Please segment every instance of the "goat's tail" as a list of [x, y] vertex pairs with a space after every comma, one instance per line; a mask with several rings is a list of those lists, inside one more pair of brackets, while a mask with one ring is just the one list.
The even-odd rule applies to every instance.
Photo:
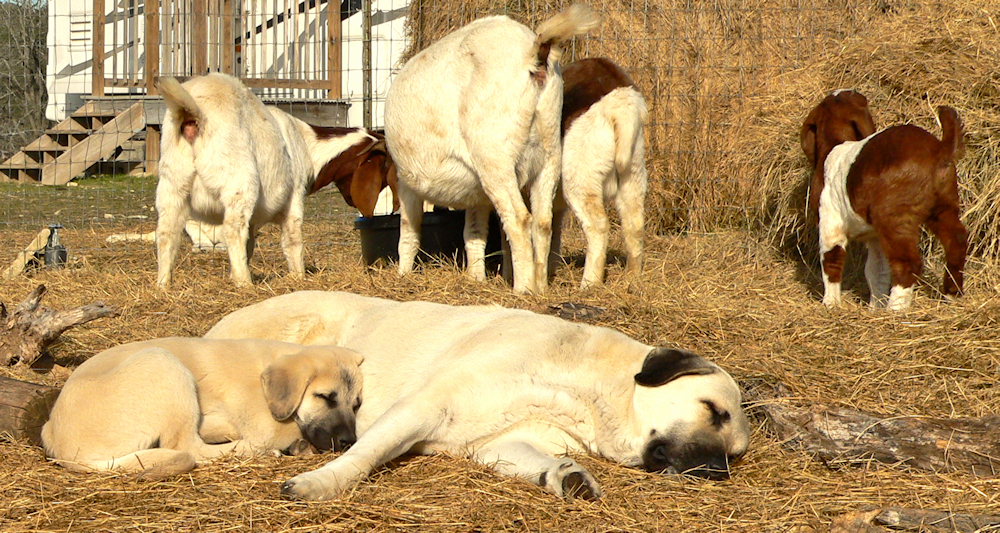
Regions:
[[183, 87], [179, 81], [172, 77], [160, 77], [157, 82], [157, 87], [177, 125], [181, 128], [180, 132], [188, 141], [193, 143], [204, 123], [205, 116], [190, 93]]
[[533, 49], [540, 65], [544, 68], [547, 63], [551, 54], [553, 59], [558, 60], [562, 52], [561, 43], [576, 36], [584, 35], [599, 26], [601, 21], [598, 15], [588, 4], [574, 3], [564, 10], [544, 21], [536, 28], [537, 35]]
[[[620, 105], [615, 107], [615, 112], [608, 115], [614, 129], [615, 143], [615, 166], [619, 176], [627, 174], [636, 162], [633, 159], [636, 143], [642, 141], [643, 126], [647, 118], [647, 108], [644, 100], [637, 90], [629, 88], [619, 88], [605, 96], [605, 100], [610, 97], [620, 100]], [[641, 160], [638, 164], [644, 164]]]
[[954, 108], [947, 106], [940, 106], [937, 108], [940, 125], [942, 129], [941, 150], [941, 156], [942, 160], [953, 162], [963, 158], [965, 146], [964, 141], [964, 129], [963, 124], [957, 112]]

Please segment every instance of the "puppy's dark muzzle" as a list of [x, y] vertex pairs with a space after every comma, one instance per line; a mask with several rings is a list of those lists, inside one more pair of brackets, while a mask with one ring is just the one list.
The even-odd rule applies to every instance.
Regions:
[[317, 450], [326, 451], [332, 450], [336, 452], [344, 451], [356, 442], [357, 438], [354, 429], [344, 426], [339, 426], [331, 429], [323, 428], [309, 428], [304, 431], [304, 435], [307, 441], [314, 446]]

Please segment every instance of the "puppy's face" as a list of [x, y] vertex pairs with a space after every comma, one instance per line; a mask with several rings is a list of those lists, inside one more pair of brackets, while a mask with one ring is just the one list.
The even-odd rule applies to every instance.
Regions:
[[717, 366], [695, 355], [682, 351], [658, 348], [648, 355], [640, 372], [635, 376], [636, 384], [633, 406], [643, 439], [641, 455], [643, 469], [656, 472], [691, 474], [712, 479], [728, 478], [730, 462], [744, 453], [749, 443], [749, 424], [741, 406], [741, 396], [737, 384], [727, 373]]
[[318, 450], [328, 450], [341, 451], [356, 441], [355, 424], [356, 413], [361, 404], [362, 377], [358, 367], [364, 358], [358, 353], [344, 348], [324, 346], [303, 347], [302, 351], [281, 357], [266, 369], [261, 377], [268, 405], [272, 415], [276, 420], [287, 420], [293, 417], [304, 438]]

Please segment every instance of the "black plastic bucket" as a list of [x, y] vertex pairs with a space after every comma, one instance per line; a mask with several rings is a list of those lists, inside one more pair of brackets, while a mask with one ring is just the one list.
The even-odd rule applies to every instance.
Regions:
[[[421, 226], [421, 248], [417, 259], [421, 261], [444, 258], [456, 260], [460, 265], [464, 265], [465, 258], [463, 233], [465, 217], [465, 211], [436, 210], [424, 213]], [[396, 214], [370, 217], [358, 217], [354, 223], [354, 228], [360, 232], [362, 256], [366, 264], [371, 265], [381, 259], [394, 262], [398, 261], [398, 247], [400, 216]], [[490, 226], [487, 241], [487, 271], [495, 271], [499, 269], [500, 259], [500, 231], [498, 218], [493, 214], [490, 219]]]

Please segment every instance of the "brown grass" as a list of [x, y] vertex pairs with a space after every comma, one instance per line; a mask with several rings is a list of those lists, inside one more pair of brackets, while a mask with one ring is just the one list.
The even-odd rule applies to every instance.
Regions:
[[[421, 299], [457, 304], [494, 303], [535, 310], [568, 300], [607, 308], [596, 323], [618, 329], [648, 343], [677, 345], [697, 351], [723, 365], [751, 392], [784, 382], [801, 404], [823, 403], [861, 409], [886, 415], [979, 416], [1000, 411], [998, 388], [1000, 349], [995, 333], [1000, 312], [997, 267], [975, 259], [970, 265], [967, 297], [953, 304], [942, 303], [929, 289], [920, 290], [913, 311], [897, 315], [869, 311], [857, 301], [864, 296], [863, 282], [847, 285], [854, 297], [844, 310], [826, 310], [817, 300], [817, 275], [742, 231], [696, 236], [649, 236], [649, 262], [639, 281], [623, 281], [621, 267], [611, 266], [607, 286], [582, 294], [576, 288], [582, 270], [574, 265], [558, 269], [552, 289], [543, 296], [515, 296], [498, 280], [477, 284], [450, 265], [429, 265], [402, 279], [391, 270], [362, 267], [358, 243], [346, 217], [306, 226], [307, 262], [316, 270], [301, 283], [287, 280], [275, 230], [267, 229], [252, 266], [258, 282], [250, 289], [235, 289], [225, 278], [228, 263], [223, 255], [183, 253], [176, 289], [166, 295], [154, 289], [155, 261], [150, 245], [106, 246], [104, 230], [66, 230], [64, 240], [73, 252], [67, 270], [45, 271], [0, 285], [0, 302], [17, 303], [39, 282], [51, 291], [42, 303], [61, 309], [102, 299], [123, 309], [121, 318], [100, 320], [68, 331], [53, 351], [54, 363], [70, 366], [113, 344], [168, 335], [201, 335], [224, 314], [270, 296], [302, 289], [336, 289], [402, 300]], [[128, 476], [72, 474], [46, 461], [40, 449], [21, 443], [0, 443], [0, 531], [101, 531], [326, 531], [799, 531], [822, 530], [838, 515], [867, 505], [916, 507], [1000, 515], [996, 480], [955, 473], [929, 473], [875, 464], [862, 468], [826, 465], [782, 446], [760, 417], [753, 399], [747, 406], [752, 416], [752, 445], [729, 481], [717, 482], [647, 474], [594, 457], [578, 458], [598, 477], [606, 496], [596, 503], [562, 501], [523, 481], [502, 477], [459, 457], [408, 457], [382, 469], [340, 500], [320, 503], [285, 502], [278, 498], [278, 484], [296, 474], [319, 466], [330, 457], [225, 459], [163, 482], [138, 481]], [[0, 375], [59, 385], [67, 373], [11, 369]], [[566, 249], [573, 260], [583, 254], [580, 232], [572, 228]], [[4, 250], [31, 237], [27, 231], [0, 234]], [[308, 199], [310, 203], [329, 202], [333, 194]]]

